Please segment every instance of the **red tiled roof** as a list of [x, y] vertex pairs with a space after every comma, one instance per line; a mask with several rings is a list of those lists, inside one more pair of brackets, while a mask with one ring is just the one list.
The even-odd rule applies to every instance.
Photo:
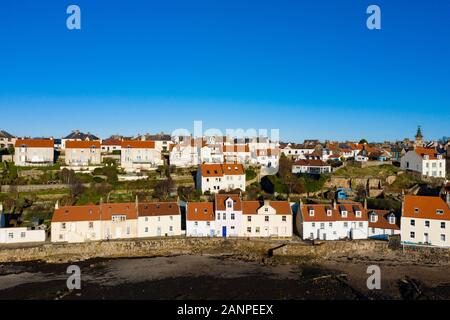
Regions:
[[[288, 201], [269, 201], [268, 204], [273, 208], [276, 210], [276, 214], [281, 215], [292, 215], [292, 212], [291, 207]], [[243, 214], [257, 214], [257, 210], [264, 206], [264, 202], [256, 201], [243, 201]]]
[[216, 194], [215, 197], [215, 202], [216, 210], [220, 210], [222, 211], [226, 210], [226, 207], [225, 202], [229, 197], [234, 201], [233, 208], [236, 211], [241, 211], [242, 209], [242, 202], [239, 195], [237, 194]]
[[126, 215], [128, 219], [137, 219], [137, 212], [136, 208], [135, 203], [106, 203], [108, 204], [98, 205], [74, 206], [69, 206], [61, 207], [55, 211], [52, 218], [52, 222], [67, 222], [86, 221], [107, 220], [111, 220], [111, 215]]
[[102, 145], [107, 146], [114, 146], [121, 145], [121, 142], [123, 141], [116, 139], [107, 139], [102, 141]]
[[437, 154], [438, 154], [435, 149], [419, 147], [416, 147], [414, 151], [419, 155], [422, 157], [425, 155], [428, 155], [429, 159], [432, 160], [436, 160], [437, 158]]
[[[450, 220], [450, 209], [446, 202], [440, 197], [426, 196], [404, 195], [402, 217], [443, 220]], [[442, 214], [437, 213], [438, 210], [442, 210]]]
[[121, 147], [124, 148], [133, 148], [150, 149], [154, 149], [155, 147], [155, 143], [154, 141], [150, 141], [132, 140], [125, 140], [121, 142]]
[[204, 177], [221, 177], [224, 175], [244, 175], [245, 171], [243, 165], [241, 164], [226, 163], [224, 164], [202, 164], [200, 165], [201, 175]]
[[[357, 203], [350, 203], [342, 204], [336, 204], [336, 210], [329, 204], [306, 204], [302, 205], [301, 209], [301, 213], [304, 221], [308, 222], [327, 221], [367, 221], [368, 219], [367, 211], [363, 208], [361, 204]], [[359, 218], [356, 217], [355, 209], [361, 212], [361, 217]], [[347, 217], [343, 217], [341, 214], [341, 211], [347, 211]], [[309, 215], [309, 210], [314, 209], [314, 215], [312, 216]], [[331, 216], [326, 215], [328, 210], [331, 210]]]
[[71, 149], [71, 148], [75, 149], [88, 148], [98, 148], [98, 150], [101, 146], [100, 142], [98, 141], [74, 141], [70, 140], [66, 142], [66, 149]]
[[[396, 215], [395, 224], [390, 224], [389, 221], [389, 217], [392, 213], [388, 210], [368, 209], [369, 225], [370, 228], [390, 229], [399, 230], [400, 230], [400, 220]], [[376, 222], [371, 222], [370, 218], [372, 214], [375, 214], [378, 218]]]
[[50, 139], [17, 139], [15, 143], [15, 147], [21, 147], [23, 146], [31, 148], [53, 148], [54, 146], [54, 140]]
[[176, 215], [180, 215], [180, 210], [179, 206], [177, 202], [147, 202], [145, 203], [139, 203], [138, 207], [139, 211], [139, 216], [155, 216]]
[[188, 202], [187, 205], [187, 209], [186, 220], [189, 221], [214, 221], [215, 219], [215, 215], [214, 211], [213, 204], [212, 202]]

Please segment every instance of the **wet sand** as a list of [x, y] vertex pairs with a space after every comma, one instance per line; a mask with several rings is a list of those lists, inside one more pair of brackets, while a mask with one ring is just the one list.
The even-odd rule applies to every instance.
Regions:
[[[325, 261], [319, 265], [308, 262], [291, 264], [287, 264], [283, 261], [270, 260], [270, 263], [259, 261], [244, 261], [235, 257], [195, 255], [183, 256], [121, 259], [93, 259], [75, 263], [81, 270], [81, 290], [67, 290], [66, 281], [69, 276], [66, 271], [69, 264], [50, 264], [39, 262], [8, 263], [0, 265], [0, 299], [302, 299], [398, 299], [406, 297], [398, 281], [408, 276], [417, 279], [422, 293], [420, 298], [441, 299], [450, 299], [450, 275], [446, 271], [449, 267], [427, 266], [412, 266], [393, 265], [388, 262], [381, 263], [382, 277], [382, 290], [368, 290], [366, 286], [367, 275], [366, 266], [374, 262], [342, 261]], [[344, 273], [348, 276], [335, 276]]]

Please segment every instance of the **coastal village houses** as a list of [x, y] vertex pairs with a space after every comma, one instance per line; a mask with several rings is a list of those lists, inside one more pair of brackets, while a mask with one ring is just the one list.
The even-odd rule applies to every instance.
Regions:
[[189, 236], [206, 236], [229, 237], [292, 237], [293, 223], [293, 216], [290, 204], [286, 201], [248, 201], [242, 200], [238, 194], [216, 194], [214, 203], [210, 202], [191, 202], [187, 204], [187, 227], [186, 234]]
[[152, 141], [126, 140], [121, 142], [121, 166], [125, 171], [130, 172], [139, 172], [142, 170], [147, 170], [156, 169], [159, 165], [163, 165], [164, 162], [161, 157], [161, 153], [155, 149], [155, 143]]
[[80, 130], [75, 130], [65, 137], [61, 139], [61, 149], [65, 151], [67, 141], [100, 141], [100, 138], [88, 132], [89, 133], [85, 133], [78, 131]]
[[401, 240], [403, 244], [410, 245], [429, 245], [443, 247], [450, 247], [450, 197], [405, 195], [403, 200], [401, 224]]
[[446, 177], [446, 161], [442, 154], [438, 154], [436, 150], [431, 148], [417, 147], [413, 150], [408, 151], [405, 155], [401, 157], [400, 165], [402, 170], [409, 170], [414, 171], [420, 173], [420, 175], [429, 177], [444, 178]]
[[321, 160], [308, 160], [303, 159], [296, 161], [292, 166], [292, 173], [299, 173], [318, 174], [322, 174], [331, 173], [331, 165], [330, 165], [325, 162]]
[[51, 242], [80, 242], [100, 240], [119, 239], [126, 239], [142, 237], [169, 236], [181, 235], [181, 216], [178, 204], [174, 202], [166, 203], [161, 202], [153, 203], [140, 203], [136, 200], [135, 202], [125, 203], [103, 203], [99, 205], [71, 206], [66, 206], [60, 207], [56, 204], [54, 213], [51, 224]]
[[78, 170], [83, 170], [88, 169], [93, 166], [93, 167], [101, 165], [101, 143], [98, 141], [67, 141], [66, 144], [65, 158], [65, 162], [71, 169]]
[[15, 147], [14, 162], [17, 166], [48, 166], [53, 165], [55, 157], [54, 145], [54, 141], [50, 139], [17, 139], [15, 143]]
[[3, 130], [0, 130], [0, 150], [3, 149], [14, 148], [16, 137], [7, 132]]
[[245, 169], [242, 164], [224, 163], [226, 164], [203, 164], [198, 167], [196, 181], [198, 190], [205, 192], [216, 193], [222, 190], [228, 191], [238, 189], [245, 191], [246, 183]]
[[369, 221], [368, 225], [369, 229], [368, 236], [370, 238], [379, 239], [383, 239], [387, 240], [389, 236], [394, 235], [400, 234], [400, 219], [392, 212], [388, 210], [369, 209], [368, 212]]
[[334, 200], [332, 204], [304, 204], [300, 201], [299, 216], [300, 221], [299, 226], [299, 231], [302, 239], [336, 240], [348, 238], [349, 239], [364, 239], [368, 237], [368, 219], [367, 212], [360, 203], [343, 203], [337, 204]]

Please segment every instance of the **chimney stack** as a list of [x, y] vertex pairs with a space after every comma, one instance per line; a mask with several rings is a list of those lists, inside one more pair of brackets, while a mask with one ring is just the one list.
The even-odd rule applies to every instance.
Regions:
[[368, 210], [367, 209], [367, 198], [364, 198], [364, 209]]
[[332, 201], [332, 206], [335, 211], [337, 207], [336, 201], [334, 198]]
[[[55, 204], [55, 210], [58, 210], [59, 208], [59, 200], [57, 200]], [[2, 211], [2, 208], [0, 203], [0, 211]]]

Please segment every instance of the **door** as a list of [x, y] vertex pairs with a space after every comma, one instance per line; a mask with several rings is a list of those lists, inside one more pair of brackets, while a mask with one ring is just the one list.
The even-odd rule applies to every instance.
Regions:
[[121, 238], [121, 229], [120, 227], [116, 227], [115, 232], [115, 238]]
[[227, 235], [227, 231], [226, 226], [223, 226], [222, 229], [222, 237], [226, 237]]
[[210, 236], [213, 237], [214, 237], [215, 233], [214, 235], [214, 231], [212, 228], [210, 231]]
[[161, 227], [158, 227], [157, 230], [157, 236], [161, 236]]
[[424, 233], [424, 243], [429, 243], [429, 237], [428, 233]]

